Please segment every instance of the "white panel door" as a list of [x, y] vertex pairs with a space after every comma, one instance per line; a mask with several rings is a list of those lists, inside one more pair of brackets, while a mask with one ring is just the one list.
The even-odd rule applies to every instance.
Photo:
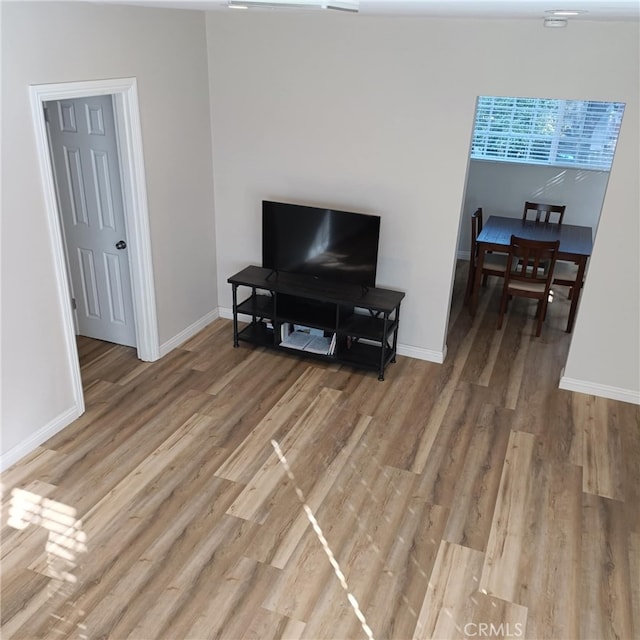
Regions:
[[75, 302], [77, 334], [130, 346], [136, 346], [135, 327], [123, 204], [112, 96], [96, 96], [92, 97], [48, 102], [45, 108], [55, 180], [65, 239], [71, 289]]

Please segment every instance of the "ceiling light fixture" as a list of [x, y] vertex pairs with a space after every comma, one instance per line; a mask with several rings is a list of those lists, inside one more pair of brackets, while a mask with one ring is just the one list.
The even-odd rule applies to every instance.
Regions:
[[346, 0], [228, 0], [227, 4], [229, 8], [241, 8], [245, 9], [250, 8], [289, 9], [327, 9], [344, 11], [349, 12], [358, 12], [359, 4], [357, 0], [350, 1]]
[[548, 10], [544, 12], [553, 15], [551, 16], [560, 17], [572, 17], [587, 13], [587, 10], [565, 10], [560, 9], [556, 10]]
[[568, 26], [568, 20], [559, 18], [544, 18], [544, 27], [551, 28], [562, 28]]

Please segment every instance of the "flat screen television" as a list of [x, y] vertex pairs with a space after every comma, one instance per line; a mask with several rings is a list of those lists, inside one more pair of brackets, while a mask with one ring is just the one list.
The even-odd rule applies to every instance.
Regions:
[[262, 217], [263, 233], [262, 237], [263, 267], [276, 272], [290, 272], [308, 275], [322, 280], [343, 282], [368, 287], [375, 287], [380, 224], [380, 216], [269, 201], [263, 201]]

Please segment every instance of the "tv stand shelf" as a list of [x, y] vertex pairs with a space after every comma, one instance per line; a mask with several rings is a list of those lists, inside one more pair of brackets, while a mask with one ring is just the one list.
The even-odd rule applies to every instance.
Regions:
[[[383, 380], [386, 366], [395, 361], [401, 302], [405, 294], [401, 292], [382, 288], [366, 288], [346, 283], [322, 281], [306, 275], [278, 272], [255, 266], [249, 266], [228, 279], [233, 292], [233, 333], [234, 347], [238, 347], [240, 341], [281, 350], [305, 356], [310, 356], [371, 370], [377, 371], [379, 380]], [[329, 354], [319, 354], [308, 351], [292, 349], [282, 345], [282, 326], [288, 324], [308, 327], [335, 338], [335, 350]], [[247, 297], [238, 303], [238, 290], [241, 287], [251, 289]], [[249, 316], [249, 323], [240, 329], [239, 315]]]

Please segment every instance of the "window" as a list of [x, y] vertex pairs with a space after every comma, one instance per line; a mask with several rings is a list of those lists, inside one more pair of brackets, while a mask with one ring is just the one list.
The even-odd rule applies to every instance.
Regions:
[[472, 144], [471, 158], [518, 163], [550, 165], [587, 169], [610, 170], [625, 104], [612, 102], [481, 96], [478, 100]]

